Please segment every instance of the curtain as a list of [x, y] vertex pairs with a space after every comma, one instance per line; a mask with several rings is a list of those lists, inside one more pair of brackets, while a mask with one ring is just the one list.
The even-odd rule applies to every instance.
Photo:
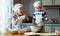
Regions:
[[5, 33], [7, 28], [9, 28], [10, 23], [11, 25], [12, 13], [13, 13], [12, 10], [13, 4], [13, 0], [0, 0], [0, 33]]

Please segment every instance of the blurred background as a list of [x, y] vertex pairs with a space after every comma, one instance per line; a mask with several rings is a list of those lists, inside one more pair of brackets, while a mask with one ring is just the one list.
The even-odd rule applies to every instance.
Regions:
[[[31, 24], [33, 12], [34, 12], [33, 2], [37, 0], [0, 0], [0, 33], [4, 33], [6, 30], [5, 29], [10, 27], [10, 24], [12, 24], [11, 19], [12, 21], [12, 17], [14, 12], [12, 10], [13, 6], [17, 3], [22, 3], [24, 6], [24, 8], [28, 15], [29, 19], [29, 21], [25, 21], [22, 23], [27, 24]], [[50, 20], [46, 23], [45, 24], [45, 31], [48, 32], [54, 32], [56, 30], [60, 30], [60, 0], [38, 0], [41, 1], [43, 3], [44, 9], [46, 12], [49, 19]]]

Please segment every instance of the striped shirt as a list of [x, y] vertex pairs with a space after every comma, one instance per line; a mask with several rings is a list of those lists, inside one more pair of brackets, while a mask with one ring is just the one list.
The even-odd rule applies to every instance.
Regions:
[[33, 17], [33, 19], [36, 25], [39, 26], [43, 26], [44, 24], [44, 22], [42, 21], [46, 20], [44, 19], [48, 17], [47, 16], [46, 12], [34, 12]]

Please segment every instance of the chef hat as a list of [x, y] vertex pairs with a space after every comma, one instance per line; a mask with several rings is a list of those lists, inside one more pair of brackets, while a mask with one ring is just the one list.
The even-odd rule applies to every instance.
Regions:
[[41, 5], [42, 4], [41, 1], [35, 1], [33, 4], [34, 7], [37, 7]]
[[15, 12], [20, 8], [24, 6], [21, 4], [15, 4], [14, 8], [13, 6], [13, 11]]

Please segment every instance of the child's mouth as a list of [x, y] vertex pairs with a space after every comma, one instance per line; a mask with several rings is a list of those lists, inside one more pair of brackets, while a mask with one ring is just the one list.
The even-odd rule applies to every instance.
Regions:
[[22, 13], [21, 11], [20, 13]]

